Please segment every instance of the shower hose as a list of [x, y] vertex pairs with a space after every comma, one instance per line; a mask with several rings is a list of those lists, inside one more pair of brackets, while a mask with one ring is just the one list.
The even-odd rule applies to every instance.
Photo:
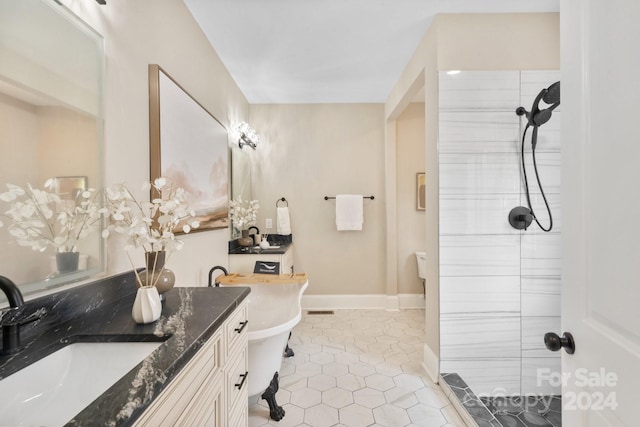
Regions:
[[526, 135], [530, 125], [527, 124], [523, 133], [521, 147], [521, 157], [525, 190], [527, 205], [533, 218], [539, 227], [545, 232], [551, 231], [553, 224], [552, 214], [545, 194], [541, 184], [537, 167], [536, 155], [535, 153], [537, 142], [537, 126], [534, 126], [532, 133], [532, 157], [536, 180], [546, 207], [549, 217], [549, 224], [548, 228], [543, 227], [539, 221], [533, 209], [531, 202], [527, 175], [525, 163], [524, 151]]

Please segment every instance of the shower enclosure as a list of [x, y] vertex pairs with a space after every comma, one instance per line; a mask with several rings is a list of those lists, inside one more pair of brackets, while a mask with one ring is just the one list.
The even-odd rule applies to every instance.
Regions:
[[[545, 348], [543, 337], [546, 332], [560, 330], [561, 217], [560, 206], [560, 107], [555, 110], [551, 119], [539, 129], [536, 152], [538, 170], [553, 216], [553, 230], [547, 234], [534, 224], [524, 230], [514, 229], [509, 223], [509, 213], [513, 207], [526, 205], [522, 176], [520, 142], [526, 119], [515, 114], [517, 106], [531, 106], [539, 92], [561, 78], [558, 71], [468, 71], [456, 73], [441, 72], [439, 78], [439, 108], [440, 334], [440, 372], [458, 373], [477, 396], [560, 395], [560, 384], [553, 380], [561, 370], [559, 353], [552, 353]], [[549, 222], [540, 191], [536, 185], [530, 185], [531, 203], [541, 223]], [[530, 143], [525, 143], [527, 170], [532, 170]]]

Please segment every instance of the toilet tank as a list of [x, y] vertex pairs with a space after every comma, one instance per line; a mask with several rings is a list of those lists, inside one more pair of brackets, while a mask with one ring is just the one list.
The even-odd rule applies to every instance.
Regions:
[[422, 251], [416, 251], [415, 253], [418, 270], [418, 274], [421, 279], [425, 279], [426, 277], [426, 252]]

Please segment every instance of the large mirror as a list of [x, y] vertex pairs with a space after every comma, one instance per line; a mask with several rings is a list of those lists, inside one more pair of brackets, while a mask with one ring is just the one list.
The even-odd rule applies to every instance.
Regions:
[[[0, 159], [0, 194], [8, 191], [7, 184], [46, 191], [61, 200], [57, 205], [72, 210], [81, 206], [90, 187], [99, 191], [103, 188], [102, 166], [104, 50], [102, 37], [66, 8], [52, 0], [0, 0]], [[25, 296], [91, 276], [104, 270], [104, 244], [100, 236], [100, 220], [73, 242], [73, 252], [77, 252], [77, 264], [65, 268], [56, 262], [56, 253], [72, 250], [49, 245], [27, 245], [19, 230], [11, 228], [12, 220], [6, 211], [15, 209], [25, 196], [17, 195], [13, 201], [9, 195], [0, 200], [0, 273], [17, 283]], [[0, 306], [5, 299], [0, 292]]]
[[[245, 201], [253, 199], [252, 193], [251, 174], [250, 151], [244, 151], [238, 147], [238, 139], [237, 132], [229, 132], [230, 137], [231, 155], [231, 193], [230, 197], [234, 199], [238, 197]], [[230, 232], [230, 240], [240, 237], [240, 232], [230, 224], [229, 226]]]

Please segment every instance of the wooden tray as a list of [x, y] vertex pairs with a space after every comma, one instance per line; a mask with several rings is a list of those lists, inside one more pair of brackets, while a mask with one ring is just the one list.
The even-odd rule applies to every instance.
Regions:
[[267, 284], [302, 284], [308, 281], [306, 273], [282, 274], [279, 275], [269, 274], [248, 273], [246, 274], [234, 273], [227, 275], [222, 274], [215, 278], [215, 283], [219, 283], [225, 285], [242, 285], [262, 283]]

